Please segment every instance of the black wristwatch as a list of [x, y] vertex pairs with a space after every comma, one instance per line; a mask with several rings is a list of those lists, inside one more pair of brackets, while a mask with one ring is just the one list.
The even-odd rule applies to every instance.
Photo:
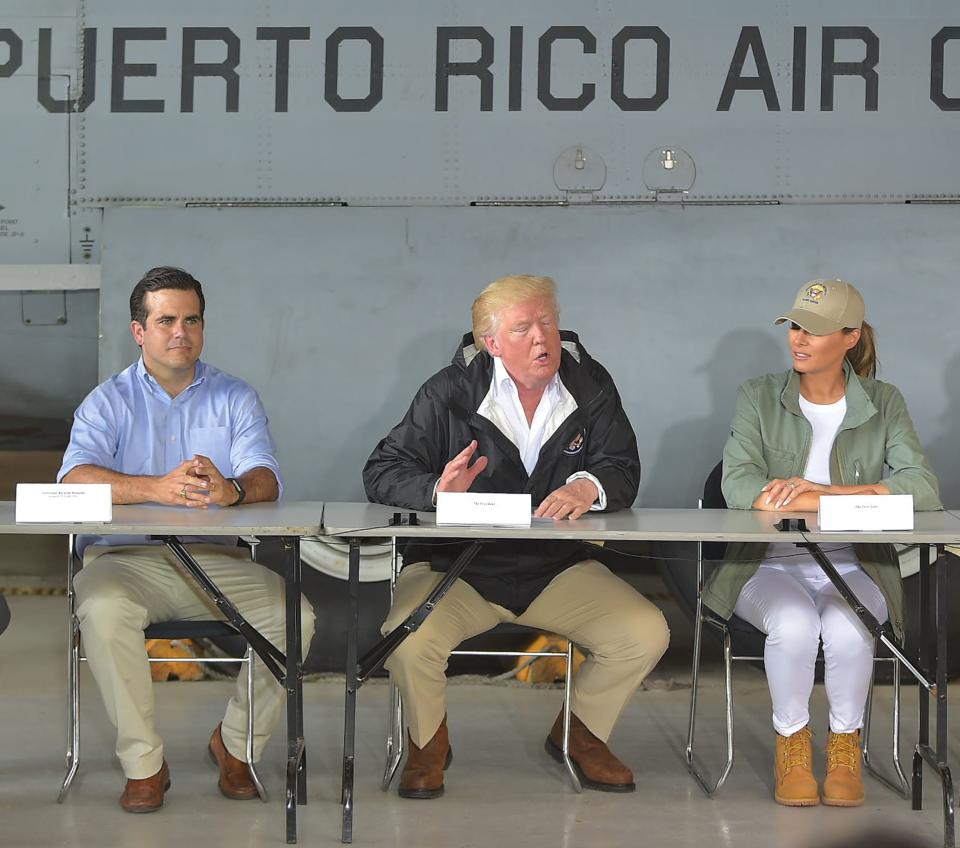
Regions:
[[232, 478], [226, 478], [227, 482], [231, 484], [235, 489], [238, 495], [238, 499], [233, 503], [228, 506], [238, 506], [244, 502], [246, 496], [246, 492], [241, 483], [236, 478], [230, 477]]

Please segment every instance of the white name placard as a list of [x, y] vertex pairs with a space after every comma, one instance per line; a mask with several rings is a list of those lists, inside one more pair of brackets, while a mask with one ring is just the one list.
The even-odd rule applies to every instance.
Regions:
[[820, 530], [825, 532], [836, 531], [861, 531], [912, 530], [914, 526], [913, 495], [825, 495], [820, 497], [818, 520]]
[[112, 521], [112, 507], [111, 486], [107, 484], [47, 484], [17, 483], [15, 517], [17, 522], [27, 523], [92, 522], [104, 523]]
[[532, 522], [532, 503], [530, 494], [437, 492], [437, 525], [484, 525], [530, 527]]

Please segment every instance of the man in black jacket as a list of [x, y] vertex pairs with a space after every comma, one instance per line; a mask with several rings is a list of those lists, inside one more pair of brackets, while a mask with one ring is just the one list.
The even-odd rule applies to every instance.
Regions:
[[[531, 493], [536, 516], [573, 520], [590, 510], [613, 511], [631, 506], [639, 486], [640, 469], [635, 436], [610, 375], [584, 349], [574, 333], [560, 332], [554, 282], [548, 277], [518, 276], [496, 279], [473, 303], [473, 333], [466, 335], [451, 364], [430, 378], [419, 390], [403, 420], [375, 448], [362, 473], [369, 500], [416, 510], [433, 510], [437, 492], [457, 491]], [[570, 752], [583, 786], [606, 791], [629, 792], [635, 788], [632, 772], [608, 750], [606, 742], [623, 707], [665, 651], [669, 634], [661, 611], [590, 556], [585, 545], [574, 541], [506, 541], [489, 543], [417, 631], [411, 634], [386, 663], [404, 698], [411, 749], [400, 780], [400, 796], [431, 799], [443, 793], [444, 770], [452, 759], [446, 724], [445, 673], [448, 655], [462, 641], [507, 620], [563, 634], [589, 651], [573, 686]], [[464, 545], [431, 546], [414, 542], [408, 545], [384, 633], [391, 631], [426, 597]], [[561, 762], [562, 716], [558, 716], [545, 742], [548, 753]]]

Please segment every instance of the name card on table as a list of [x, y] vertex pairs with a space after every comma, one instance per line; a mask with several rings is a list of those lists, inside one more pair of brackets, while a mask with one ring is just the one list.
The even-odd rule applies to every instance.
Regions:
[[532, 503], [530, 494], [437, 492], [437, 525], [478, 525], [530, 527], [532, 522]]
[[825, 495], [820, 497], [818, 518], [819, 528], [821, 532], [840, 531], [859, 531], [910, 530], [914, 529], [913, 495]]
[[17, 483], [15, 518], [17, 522], [30, 523], [112, 522], [112, 507], [111, 486], [107, 484], [45, 484]]

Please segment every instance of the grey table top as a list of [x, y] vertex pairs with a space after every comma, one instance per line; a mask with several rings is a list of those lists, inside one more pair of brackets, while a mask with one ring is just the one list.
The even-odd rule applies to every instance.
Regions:
[[[575, 521], [558, 521], [535, 519], [531, 527], [437, 526], [434, 513], [418, 512], [419, 526], [388, 526], [392, 515], [399, 511], [405, 520], [409, 511], [375, 504], [326, 502], [321, 534], [344, 537], [410, 537], [560, 539], [675, 541], [829, 542], [932, 543], [960, 543], [960, 517], [949, 512], [923, 512], [915, 514], [915, 530], [909, 531], [818, 533], [815, 513], [777, 513], [751, 510], [635, 509], [606, 514], [588, 514]], [[773, 525], [782, 517], [804, 517], [810, 530], [806, 534], [778, 531]]]
[[531, 527], [437, 526], [434, 513], [420, 512], [418, 526], [388, 526], [395, 511], [406, 517], [409, 511], [375, 504], [308, 501], [248, 504], [237, 508], [200, 510], [156, 505], [115, 505], [112, 523], [16, 523], [14, 502], [0, 502], [0, 533], [124, 535], [164, 534], [202, 536], [232, 535], [295, 536], [321, 535], [347, 537], [398, 537], [563, 539], [674, 541], [709, 541], [804, 542], [802, 533], [781, 533], [772, 526], [781, 516], [804, 517], [810, 530], [805, 535], [808, 541], [848, 541], [892, 543], [933, 543], [960, 544], [960, 515], [948, 511], [916, 513], [914, 531], [818, 533], [815, 513], [777, 513], [747, 510], [633, 509], [607, 514], [588, 514], [573, 522], [535, 519]]
[[113, 509], [113, 521], [109, 523], [15, 523], [15, 502], [0, 500], [0, 533], [35, 534], [151, 535], [230, 536], [246, 535], [279, 536], [298, 536], [317, 535], [324, 506], [322, 502], [284, 502], [247, 504], [233, 508], [211, 508], [206, 510], [158, 505], [116, 505]]

